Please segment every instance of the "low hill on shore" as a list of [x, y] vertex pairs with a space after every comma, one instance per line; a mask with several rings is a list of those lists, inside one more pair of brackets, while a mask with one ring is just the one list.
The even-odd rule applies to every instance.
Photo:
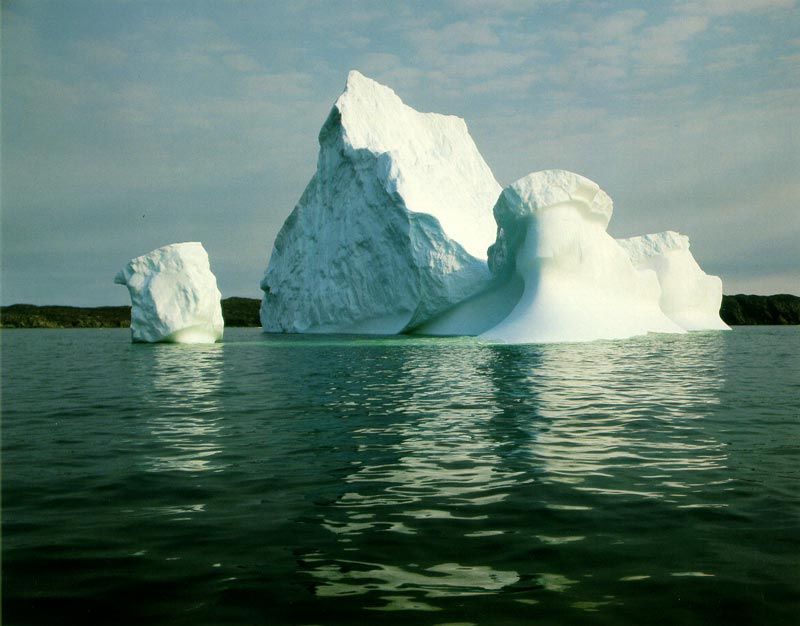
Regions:
[[41, 306], [26, 304], [15, 304], [8, 306], [0, 307], [0, 327], [5, 328], [95, 328], [130, 327], [130, 306], [86, 307], [78, 307], [51, 305]]
[[[16, 304], [0, 308], [0, 328], [113, 328], [130, 326], [130, 306], [82, 307], [60, 306], [40, 306], [25, 304]], [[800, 324], [800, 297], [787, 294], [764, 296], [739, 294], [723, 296], [720, 316], [728, 325], [775, 325]], [[223, 315], [226, 327], [257, 327], [261, 325], [259, 317], [260, 299], [231, 297], [221, 301]]]
[[[40, 306], [25, 304], [16, 304], [0, 308], [0, 328], [113, 328], [130, 326], [130, 306], [84, 307], [58, 306]], [[261, 325], [259, 317], [260, 300], [250, 298], [232, 297], [221, 300], [223, 317], [227, 327], [256, 327]]]
[[720, 313], [723, 320], [730, 325], [793, 325], [800, 324], [800, 297], [787, 294], [780, 294], [768, 296], [738, 294], [723, 297]]

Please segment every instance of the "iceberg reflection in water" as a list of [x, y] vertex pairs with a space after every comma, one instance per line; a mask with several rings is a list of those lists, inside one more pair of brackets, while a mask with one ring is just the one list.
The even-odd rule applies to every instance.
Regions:
[[[304, 562], [317, 582], [316, 593], [321, 597], [377, 594], [384, 604], [372, 609], [396, 610], [400, 607], [434, 611], [437, 598], [506, 592], [523, 604], [530, 589], [560, 593], [581, 582], [573, 564], [563, 571], [541, 571], [544, 564], [523, 555], [549, 549], [570, 554], [569, 544], [603, 540], [587, 532], [586, 518], [609, 505], [599, 499], [617, 498], [621, 506], [637, 507], [643, 520], [655, 523], [677, 507], [721, 507], [726, 480], [709, 482], [708, 471], [725, 469], [725, 446], [704, 428], [703, 417], [719, 403], [723, 384], [724, 341], [719, 333], [707, 333], [688, 341], [683, 337], [650, 336], [627, 341], [507, 347], [457, 339], [407, 346], [403, 361], [377, 378], [367, 365], [350, 369], [348, 394], [330, 400], [330, 407], [360, 405], [369, 410], [370, 394], [395, 397], [390, 414], [375, 414], [370, 424], [351, 433], [358, 452], [340, 493], [319, 523], [335, 536], [333, 547], [305, 555]], [[383, 544], [408, 556], [406, 567], [377, 561]], [[444, 553], [437, 543], [443, 537], [458, 550], [443, 554], [453, 561], [430, 562], [431, 555]], [[581, 601], [593, 610], [608, 600], [590, 599]], [[509, 545], [521, 546], [526, 550], [509, 559]], [[656, 500], [655, 509], [635, 504], [637, 500]], [[496, 565], [484, 559], [490, 554], [503, 555]], [[528, 537], [520, 538], [526, 524], [531, 529]], [[667, 353], [670, 369], [661, 367]]]
[[123, 330], [10, 331], [3, 334], [3, 617], [10, 623], [114, 623], [374, 624], [378, 621], [417, 626], [470, 623], [482, 626], [546, 624], [792, 624], [800, 608], [797, 572], [798, 480], [800, 337], [796, 328], [762, 327], [579, 344], [494, 345], [472, 338], [297, 336], [262, 335], [257, 329], [231, 329], [222, 345], [131, 344]]
[[140, 375], [146, 380], [150, 387], [144, 398], [148, 405], [147, 423], [157, 449], [150, 457], [150, 471], [169, 471], [196, 472], [219, 471], [225, 466], [214, 459], [222, 450], [220, 443], [220, 432], [223, 416], [220, 411], [219, 394], [221, 386], [223, 346], [219, 344], [156, 344], [151, 346], [135, 346], [143, 352], [139, 356]]
[[[691, 486], [679, 480], [683, 473], [722, 468], [725, 460], [724, 445], [704, 432], [696, 420], [718, 403], [722, 385], [723, 347], [719, 333], [710, 333], [691, 352], [675, 351], [670, 358], [672, 366], [669, 370], [646, 366], [650, 351], [663, 349], [663, 337], [638, 340], [634, 365], [627, 345], [619, 343], [594, 344], [590, 351], [576, 351], [574, 346], [562, 345], [542, 353], [542, 363], [529, 379], [529, 395], [537, 399], [538, 422], [531, 451], [536, 463], [545, 471], [542, 480], [572, 484], [577, 488], [613, 494], [621, 478], [632, 487], [631, 494], [645, 497], [678, 498], [687, 495], [673, 490]], [[639, 368], [637, 384], [631, 384], [633, 368]], [[703, 474], [690, 474], [703, 482]], [[697, 367], [700, 356], [704, 365]]]

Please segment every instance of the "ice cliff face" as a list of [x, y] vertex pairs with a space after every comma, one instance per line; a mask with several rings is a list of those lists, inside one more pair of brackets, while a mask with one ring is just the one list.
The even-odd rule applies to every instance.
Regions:
[[200, 242], [189, 242], [168, 245], [131, 260], [116, 276], [113, 282], [127, 286], [132, 301], [131, 318], [131, 330], [133, 342], [212, 343], [222, 338], [224, 325], [220, 303], [221, 295], [217, 287], [216, 278], [210, 270], [208, 255]]
[[697, 263], [689, 249], [689, 238], [674, 231], [665, 232], [618, 240], [619, 244], [628, 254], [635, 267], [645, 270], [654, 270], [658, 277], [661, 290], [660, 307], [669, 318], [686, 330], [729, 329], [719, 316], [722, 297], [722, 283], [719, 277], [705, 274]]
[[320, 132], [317, 170], [294, 210], [280, 230], [261, 287], [265, 292], [260, 313], [264, 330], [278, 332], [344, 332], [395, 333], [413, 329], [486, 287], [491, 277], [485, 260], [487, 247], [494, 241], [495, 228], [490, 209], [501, 190], [469, 135], [464, 121], [457, 117], [418, 112], [403, 103], [393, 91], [355, 72], [350, 72], [344, 93], [339, 97]]
[[613, 212], [611, 199], [593, 182], [579, 175], [562, 170], [548, 170], [528, 175], [504, 189], [494, 207], [498, 230], [497, 241], [489, 251], [489, 265], [499, 280], [515, 280], [523, 283], [521, 296], [505, 318], [481, 335], [487, 338], [512, 343], [532, 343], [622, 338], [653, 332], [685, 332], [666, 317], [659, 307], [660, 289], [656, 275], [653, 271], [636, 269], [625, 251], [605, 230]]

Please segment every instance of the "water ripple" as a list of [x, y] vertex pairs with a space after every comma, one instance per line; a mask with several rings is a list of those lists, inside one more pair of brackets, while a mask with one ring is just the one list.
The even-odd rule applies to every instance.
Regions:
[[375, 616], [406, 624], [648, 623], [663, 618], [662, 623], [790, 623], [800, 605], [797, 582], [798, 470], [800, 350], [796, 333], [763, 329], [548, 346], [499, 346], [472, 339], [305, 337], [275, 337], [231, 329], [224, 344], [209, 346], [132, 346], [124, 333], [3, 334], [3, 474], [4, 612], [11, 623], [77, 621], [90, 609], [110, 622], [149, 623], [169, 621], [180, 611], [182, 623], [374, 623]]

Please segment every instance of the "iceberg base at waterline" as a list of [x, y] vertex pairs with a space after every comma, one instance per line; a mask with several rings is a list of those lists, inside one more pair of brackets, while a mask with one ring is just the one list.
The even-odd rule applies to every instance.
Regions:
[[220, 301], [221, 295], [217, 287], [216, 279], [210, 268], [208, 255], [200, 242], [187, 242], [168, 245], [133, 259], [116, 275], [114, 282], [128, 287], [131, 299], [131, 334], [133, 342], [213, 343], [222, 339], [224, 326]]

